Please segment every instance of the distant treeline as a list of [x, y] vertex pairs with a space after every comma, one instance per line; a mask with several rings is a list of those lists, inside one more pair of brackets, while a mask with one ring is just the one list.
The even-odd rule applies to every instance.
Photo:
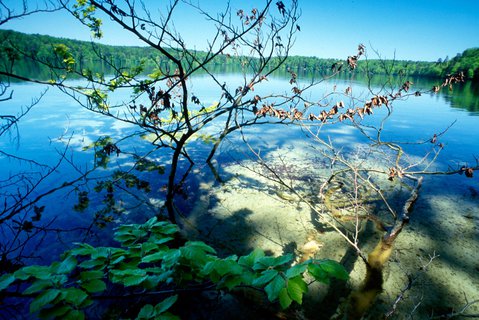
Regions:
[[[377, 59], [359, 60], [358, 65], [358, 71], [363, 73], [376, 74], [378, 75], [383, 74], [420, 77], [442, 78], [449, 74], [463, 72], [466, 78], [479, 80], [479, 48], [470, 48], [452, 58], [439, 59], [435, 62], [394, 60], [381, 60]], [[291, 56], [287, 59], [286, 67], [295, 68], [302, 68], [306, 70], [323, 72], [332, 66], [338, 59], [321, 59], [314, 57]]]
[[[128, 46], [111, 46], [88, 42], [41, 35], [33, 35], [7, 30], [0, 30], [0, 50], [1, 68], [7, 68], [11, 59], [15, 58], [14, 72], [31, 77], [33, 72], [36, 78], [48, 78], [50, 70], [46, 65], [64, 66], [64, 58], [55, 47], [61, 44], [66, 46], [74, 59], [75, 70], [89, 69], [98, 72], [110, 73], [114, 70], [113, 66], [131, 68], [141, 64], [145, 73], [153, 72], [159, 68], [163, 69], [174, 68], [169, 63], [168, 59], [150, 47]], [[356, 72], [372, 74], [384, 74], [417, 77], [426, 77], [437, 78], [462, 71], [468, 79], [479, 79], [479, 48], [471, 48], [451, 59], [439, 59], [435, 62], [413, 61], [383, 60], [360, 60]], [[321, 59], [314, 57], [291, 56], [281, 67], [282, 70], [291, 70], [303, 73], [315, 73], [324, 74], [330, 71], [333, 64], [337, 63], [340, 59]], [[219, 55], [210, 62], [210, 67], [219, 68], [224, 72], [236, 72], [241, 71], [241, 66], [247, 64], [254, 65], [254, 60], [226, 55]], [[200, 51], [192, 51], [198, 61], [202, 61], [208, 53]], [[197, 64], [192, 58], [184, 57], [184, 61], [191, 67]], [[171, 54], [182, 58], [182, 51], [170, 50]], [[343, 69], [345, 73], [349, 70], [345, 62]], [[32, 62], [36, 60], [45, 62], [44, 65]]]

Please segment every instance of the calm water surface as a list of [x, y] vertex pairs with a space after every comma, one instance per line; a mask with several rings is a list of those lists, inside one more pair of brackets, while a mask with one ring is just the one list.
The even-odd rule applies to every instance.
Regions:
[[[55, 164], [68, 143], [69, 147], [65, 154], [67, 160], [32, 193], [32, 198], [44, 191], [77, 177], [78, 173], [91, 167], [93, 162], [92, 150], [83, 151], [83, 148], [105, 135], [117, 139], [135, 131], [134, 127], [106, 118], [79, 107], [75, 101], [58, 90], [50, 88], [41, 100], [19, 123], [17, 128], [0, 138], [0, 148], [3, 152], [51, 166]], [[479, 91], [477, 85], [468, 83], [436, 95], [425, 95], [394, 102], [394, 113], [387, 121], [383, 135], [383, 140], [415, 142], [429, 140], [433, 135], [448, 130], [439, 140], [445, 147], [435, 164], [438, 169], [456, 168], [464, 164], [475, 164], [474, 156], [479, 157]], [[89, 226], [96, 205], [101, 206], [102, 198], [91, 192], [91, 207], [81, 214], [72, 209], [77, 197], [74, 189], [61, 191], [41, 201], [37, 205], [45, 205], [44, 221], [55, 219], [52, 226], [59, 228], [70, 228]], [[252, 143], [266, 153], [306, 139], [305, 133], [297, 127], [264, 126], [246, 131]], [[123, 216], [117, 217], [117, 221], [140, 222], [156, 213], [164, 196], [161, 188], [166, 182], [166, 174], [154, 177], [148, 210], [129, 207]], [[35, 84], [15, 82], [12, 86], [15, 98], [1, 104], [3, 114], [17, 114], [19, 109], [29, 105], [45, 88]], [[346, 123], [324, 128], [322, 135], [330, 135], [336, 145], [351, 148], [365, 140]], [[2, 186], [13, 176], [22, 172], [33, 179], [39, 178], [34, 172], [39, 168], [29, 163], [0, 156], [0, 162]], [[353, 94], [364, 98], [369, 94], [364, 81], [358, 80], [333, 80], [319, 86], [309, 96], [314, 99], [331, 90], [342, 90], [353, 85]], [[204, 104], [213, 103], [217, 98], [217, 89], [209, 83], [207, 77], [201, 76], [190, 79], [191, 90]], [[285, 77], [270, 78], [264, 87], [256, 88], [256, 93], [267, 92], [289, 92], [291, 87]], [[477, 179], [456, 178], [445, 180], [438, 179], [435, 184], [447, 184], [451, 187], [459, 189], [469, 187], [479, 191]], [[127, 168], [131, 163], [127, 156], [121, 155], [117, 158], [113, 158], [109, 169], [100, 169], [92, 177], [104, 177], [115, 168]], [[138, 138], [122, 141], [118, 145], [122, 151], [142, 152], [148, 149], [148, 144]], [[241, 154], [225, 146], [217, 155], [218, 163], [226, 163], [238, 160]], [[58, 237], [50, 236], [43, 244], [39, 256], [42, 252], [57, 253], [64, 249], [63, 245], [58, 246]], [[189, 144], [190, 151], [199, 164], [204, 159], [206, 150], [200, 141]], [[405, 146], [411, 157], [420, 157], [432, 147], [427, 144]], [[239, 75], [229, 74], [219, 77], [232, 89], [244, 82]], [[187, 179], [186, 197], [194, 198], [199, 181], [197, 177]], [[60, 235], [66, 246], [73, 241], [82, 240], [82, 232], [78, 231]], [[436, 83], [423, 79], [415, 80], [414, 90], [430, 88]], [[385, 113], [383, 108], [366, 120], [375, 126]], [[164, 163], [167, 156], [153, 153], [150, 158]], [[95, 186], [96, 181], [86, 181], [83, 187], [90, 190]], [[219, 130], [213, 126], [206, 130], [214, 135]], [[238, 135], [233, 135], [228, 143], [239, 141]], [[129, 96], [120, 94], [115, 98], [121, 101]], [[7, 238], [8, 231], [2, 230]], [[179, 197], [180, 207], [183, 200]]]

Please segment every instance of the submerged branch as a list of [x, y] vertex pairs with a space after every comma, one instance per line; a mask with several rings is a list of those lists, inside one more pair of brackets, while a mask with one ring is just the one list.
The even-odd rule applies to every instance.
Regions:
[[387, 244], [392, 244], [402, 230], [405, 225], [409, 222], [410, 218], [410, 214], [412, 211], [414, 205], [417, 200], [419, 195], [419, 191], [422, 185], [423, 177], [421, 176], [418, 178], [412, 176], [408, 178], [418, 181], [415, 187], [411, 192], [410, 197], [406, 201], [403, 207], [401, 215], [389, 232], [386, 233], [383, 238]]

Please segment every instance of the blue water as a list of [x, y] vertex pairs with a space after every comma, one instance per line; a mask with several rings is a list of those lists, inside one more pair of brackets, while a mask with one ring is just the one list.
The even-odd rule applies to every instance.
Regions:
[[[0, 137], [0, 151], [52, 167], [64, 157], [57, 169], [42, 181], [27, 197], [27, 202], [49, 190], [77, 178], [92, 167], [94, 162], [93, 149], [82, 150], [101, 136], [109, 136], [116, 140], [136, 132], [136, 127], [94, 113], [83, 108], [73, 99], [55, 88], [50, 88], [43, 97], [9, 134]], [[137, 173], [151, 182], [152, 191], [147, 195], [136, 190], [118, 191], [118, 205], [124, 208], [123, 214], [114, 215], [114, 221], [103, 229], [91, 224], [92, 216], [102, 205], [104, 194], [98, 194], [92, 191], [98, 179], [108, 176], [113, 170], [131, 168], [132, 159], [128, 152], [147, 154], [151, 146], [137, 135], [117, 143], [122, 152], [119, 157], [113, 156], [108, 169], [100, 169], [76, 183], [74, 187], [67, 187], [41, 199], [36, 205], [45, 207], [41, 222], [48, 225], [49, 232], [38, 231], [25, 248], [25, 255], [31, 255], [48, 260], [55, 257], [74, 242], [86, 240], [93, 243], [110, 244], [111, 228], [123, 222], [140, 222], [160, 212], [167, 174]], [[451, 107], [451, 96], [458, 94], [453, 91], [432, 95], [427, 94], [394, 102], [393, 113], [386, 122], [382, 136], [384, 141], [388, 140], [408, 142], [404, 147], [413, 161], [438, 148], [428, 142], [433, 136], [447, 130], [438, 140], [444, 147], [432, 168], [439, 170], [456, 169], [463, 165], [475, 165], [475, 157], [479, 157], [479, 113], [467, 111], [468, 105]], [[0, 189], [5, 200], [1, 199], [1, 203], [12, 203], [14, 199], [5, 195], [30, 192], [34, 183], [49, 170], [26, 161], [0, 156]], [[300, 143], [309, 144], [308, 133], [299, 126], [268, 125], [244, 130], [248, 141], [265, 155], [270, 151]], [[362, 143], [367, 142], [365, 138], [347, 122], [323, 127], [320, 134], [323, 139], [331, 138], [335, 146], [352, 149]], [[45, 88], [36, 84], [24, 83], [14, 83], [11, 88], [14, 93], [13, 99], [1, 104], [2, 114], [18, 114], [19, 110], [29, 105]], [[311, 100], [319, 99], [332, 90], [341, 91], [354, 84], [354, 95], [364, 98], [370, 93], [363, 82], [342, 79], [331, 81], [318, 86], [307, 95]], [[218, 89], [204, 76], [190, 78], [191, 93], [198, 96], [205, 106], [218, 100]], [[236, 133], [231, 136], [220, 149], [216, 158], [221, 165], [244, 157], [245, 149], [240, 147], [242, 138]], [[273, 92], [280, 94], [290, 92], [291, 87], [284, 77], [271, 77], [265, 84], [256, 88], [254, 94]], [[202, 176], [189, 175], [185, 185], [185, 198], [178, 197], [179, 206], [187, 209]], [[200, 170], [207, 170], [204, 162], [208, 149], [201, 141], [193, 141], [188, 146], [191, 154]], [[83, 212], [72, 210], [81, 189], [89, 191], [90, 207]], [[455, 177], [446, 181], [453, 188], [478, 187], [477, 179]], [[218, 79], [227, 83], [230, 89], [244, 84], [240, 75], [221, 75]], [[366, 118], [365, 123], [377, 127], [387, 110], [383, 108], [375, 110], [375, 114]], [[149, 153], [148, 158], [164, 164], [168, 170], [168, 153], [164, 151]], [[12, 238], [15, 232], [4, 224], [0, 229], [3, 235], [2, 241], [12, 247]], [[211, 125], [205, 131], [211, 134], [218, 134], [220, 126]], [[31, 210], [14, 217], [18, 222], [33, 214]], [[128, 93], [120, 93], [112, 99], [123, 101], [128, 100]], [[15, 186], [9, 186], [9, 181], [22, 174], [21, 182]], [[181, 161], [182, 171], [187, 167], [186, 161]], [[70, 232], [55, 232], [61, 229], [75, 230]], [[302, 79], [305, 84], [310, 80]], [[412, 144], [423, 141], [420, 145]]]

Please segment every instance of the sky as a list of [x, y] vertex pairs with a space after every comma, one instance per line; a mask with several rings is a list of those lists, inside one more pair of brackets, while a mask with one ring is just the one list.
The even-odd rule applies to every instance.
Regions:
[[[366, 45], [369, 58], [377, 58], [376, 51], [383, 58], [406, 60], [436, 61], [447, 57], [451, 58], [468, 48], [479, 47], [479, 0], [359, 0], [298, 0], [301, 16], [298, 22], [302, 30], [296, 36], [296, 41], [291, 54], [324, 58], [342, 58], [355, 53], [359, 43]], [[27, 33], [37, 33], [82, 40], [91, 40], [91, 32], [65, 11], [45, 14], [37, 14], [3, 24], [0, 28], [11, 29]], [[210, 23], [188, 6], [181, 6], [173, 17], [174, 24], [180, 32], [188, 47], [200, 50], [206, 49], [206, 40], [212, 32]], [[103, 29], [105, 35], [101, 42], [116, 45], [142, 45], [139, 41], [113, 25], [106, 18]], [[193, 0], [213, 14], [223, 10], [228, 2], [217, 0]], [[265, 0], [231, 0], [230, 5], [234, 13], [238, 9], [248, 9], [261, 6]], [[3, 0], [4, 4], [18, 11], [21, 0]], [[159, 4], [168, 2], [163, 0], [144, 0], [148, 8], [157, 8]], [[35, 7], [37, 0], [26, 0], [31, 8]], [[1, 7], [1, 14], [5, 15], [5, 10]], [[152, 10], [153, 16], [160, 11]], [[286, 5], [292, 0], [283, 0]]]

